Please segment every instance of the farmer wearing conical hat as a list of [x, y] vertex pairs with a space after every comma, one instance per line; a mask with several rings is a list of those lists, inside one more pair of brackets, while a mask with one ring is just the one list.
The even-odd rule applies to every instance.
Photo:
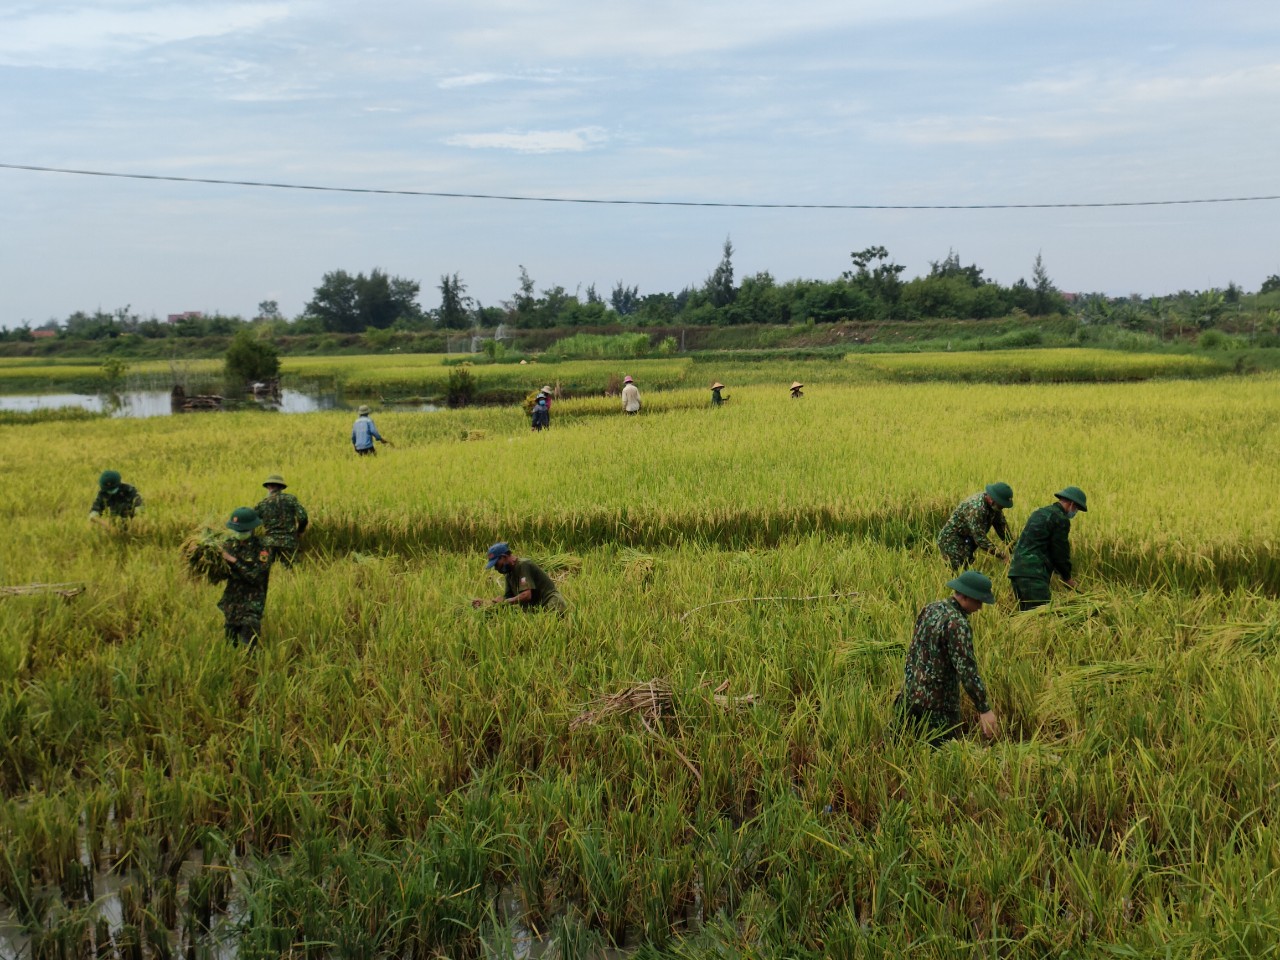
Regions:
[[986, 486], [984, 490], [967, 497], [956, 507], [937, 536], [936, 544], [955, 572], [971, 565], [978, 550], [994, 554], [1008, 561], [1007, 552], [994, 546], [987, 537], [988, 531], [993, 529], [1002, 542], [1007, 544], [1011, 540], [1003, 510], [1013, 507], [1013, 491], [1008, 483], [996, 482]]
[[641, 407], [641, 401], [639, 392], [631, 376], [627, 374], [624, 378], [624, 385], [621, 394], [624, 412], [629, 415], [639, 414]]
[[549, 385], [544, 385], [538, 390], [537, 397], [545, 398], [545, 404], [549, 412], [551, 407], [554, 393], [553, 388]]
[[790, 395], [792, 399], [797, 399], [803, 397], [802, 389], [804, 384], [798, 381], [794, 381], [790, 387]]
[[726, 386], [718, 381], [715, 381], [711, 386], [711, 401], [713, 405], [718, 406], [731, 398], [722, 396], [721, 392]]
[[225, 637], [236, 646], [242, 643], [252, 648], [257, 643], [264, 611], [273, 552], [254, 533], [263, 523], [254, 509], [241, 507], [233, 511], [225, 526], [230, 531], [222, 546], [222, 557], [227, 562], [225, 592], [217, 605], [224, 615]]
[[89, 519], [96, 522], [105, 514], [109, 517], [125, 523], [143, 509], [143, 501], [136, 488], [129, 484], [123, 483], [120, 473], [115, 470], [109, 469], [102, 472], [99, 478], [99, 489], [91, 507]]
[[1069, 537], [1072, 519], [1080, 512], [1087, 512], [1086, 495], [1079, 487], [1068, 486], [1056, 493], [1054, 503], [1036, 510], [1030, 515], [1014, 548], [1008, 574], [1021, 610], [1028, 610], [1047, 604], [1051, 597], [1050, 585], [1052, 576], [1055, 572], [1068, 587], [1075, 588], [1077, 583], [1073, 577]]
[[358, 409], [358, 416], [353, 426], [351, 438], [356, 453], [363, 456], [370, 455], [376, 455], [374, 440], [384, 444], [388, 442], [380, 434], [370, 417], [371, 410], [369, 406], [361, 404]]
[[281, 475], [273, 474], [262, 483], [269, 493], [256, 505], [255, 510], [263, 524], [260, 536], [261, 541], [273, 551], [275, 560], [282, 562], [286, 567], [291, 566], [296, 558], [302, 536], [307, 528], [309, 521], [308, 513], [295, 496], [284, 492], [287, 486]]
[[477, 598], [472, 600], [472, 607], [479, 608], [492, 605], [514, 605], [526, 610], [545, 609], [563, 613], [568, 609], [568, 605], [549, 576], [531, 560], [516, 557], [506, 542], [499, 542], [490, 547], [487, 553], [486, 569], [495, 569], [505, 577], [505, 588], [503, 597], [490, 599]]
[[936, 745], [957, 736], [960, 720], [960, 688], [964, 689], [978, 714], [983, 736], [993, 738], [997, 729], [997, 717], [991, 706], [975, 659], [972, 630], [969, 618], [986, 604], [995, 603], [990, 579], [977, 571], [965, 571], [946, 585], [954, 591], [950, 598], [927, 604], [918, 615], [905, 665], [903, 689], [898, 704], [902, 719]]

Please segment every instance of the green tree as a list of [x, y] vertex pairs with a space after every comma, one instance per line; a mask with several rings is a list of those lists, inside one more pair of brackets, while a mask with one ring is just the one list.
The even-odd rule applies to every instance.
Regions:
[[390, 276], [376, 268], [367, 277], [363, 274], [351, 275], [342, 269], [325, 274], [306, 309], [308, 315], [318, 318], [326, 331], [356, 333], [370, 327], [381, 329], [389, 327], [398, 320], [421, 321], [421, 309], [417, 302], [420, 287], [416, 281]]
[[1066, 301], [1051, 280], [1043, 263], [1042, 254], [1038, 252], [1033, 266], [1032, 279], [1033, 294], [1030, 311], [1033, 315], [1044, 316], [1053, 313], [1066, 313]]
[[1265, 294], [1277, 291], [1280, 291], [1280, 274], [1272, 274], [1263, 281], [1259, 290], [1259, 294]]
[[236, 333], [225, 355], [224, 366], [226, 381], [231, 384], [242, 384], [273, 379], [279, 375], [280, 367], [279, 351], [270, 341], [257, 338], [249, 329], [245, 328]]
[[509, 306], [513, 315], [514, 322], [519, 326], [532, 326], [534, 321], [534, 314], [537, 303], [535, 295], [535, 285], [525, 266], [519, 264], [520, 274], [519, 288]]
[[901, 297], [903, 285], [900, 276], [906, 267], [890, 261], [886, 247], [876, 245], [850, 254], [855, 269], [844, 273], [843, 278], [860, 288], [881, 305], [880, 312], [888, 317], [897, 315], [897, 306]]
[[459, 273], [442, 275], [439, 288], [441, 295], [441, 305], [437, 315], [441, 326], [450, 329], [465, 329], [472, 325], [468, 313], [472, 299], [466, 296], [466, 285], [460, 280]]
[[734, 285], [734, 274], [732, 262], [733, 247], [730, 238], [726, 237], [723, 246], [722, 259], [704, 284], [703, 290], [710, 303], [717, 308], [726, 307], [733, 302], [736, 292]]
[[624, 317], [635, 314], [639, 308], [641, 300], [638, 290], [638, 285], [627, 288], [620, 279], [612, 291], [610, 298], [610, 304], [618, 315]]

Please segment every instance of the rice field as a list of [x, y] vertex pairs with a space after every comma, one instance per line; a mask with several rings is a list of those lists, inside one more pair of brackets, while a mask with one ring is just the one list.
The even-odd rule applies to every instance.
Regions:
[[[3, 584], [83, 584], [84, 593], [0, 595], [0, 946], [32, 956], [447, 957], [893, 957], [1264, 957], [1280, 951], [1280, 508], [1276, 501], [1280, 395], [1275, 377], [1007, 385], [823, 378], [789, 401], [790, 366], [744, 365], [741, 380], [697, 363], [695, 385], [645, 393], [645, 413], [626, 419], [613, 398], [558, 401], [549, 433], [533, 434], [518, 407], [373, 415], [394, 447], [354, 458], [348, 414], [266, 415], [258, 413], [0, 426], [5, 458]], [[915, 612], [945, 594], [946, 569], [931, 541], [953, 503], [995, 478], [1014, 485], [1013, 527], [1068, 482], [1088, 491], [1090, 507], [1071, 533], [1081, 593], [1056, 592], [1052, 607], [1018, 616], [997, 561], [984, 558], [1000, 603], [974, 617], [977, 654], [1003, 729], [990, 746], [975, 735], [939, 750], [895, 737], [890, 719]], [[261, 649], [250, 655], [224, 644], [215, 587], [189, 579], [178, 547], [192, 531], [260, 498], [262, 477], [280, 471], [313, 517], [304, 561], [273, 572]], [[501, 593], [483, 550], [500, 538], [553, 573], [573, 608], [568, 618], [470, 609], [469, 598]], [[126, 532], [85, 522], [98, 473], [111, 466], [142, 491], [148, 509]], [[710, 409], [702, 370], [730, 384], [728, 405]]]
[[[1228, 371], [1222, 360], [1202, 355], [1128, 352], [1083, 348], [1010, 350], [972, 353], [885, 353], [851, 352], [824, 360], [767, 359], [757, 362], [707, 355], [631, 360], [534, 361], [527, 363], [476, 363], [468, 366], [479, 398], [510, 403], [548, 382], [557, 386], [564, 395], [577, 398], [597, 396], [616, 386], [626, 372], [649, 390], [702, 388], [717, 378], [731, 384], [770, 384], [801, 375], [808, 383], [839, 384], [947, 381], [986, 383], [1119, 382], [1217, 377]], [[451, 373], [465, 360], [438, 354], [386, 354], [348, 356], [283, 356], [282, 379], [288, 386], [317, 386], [337, 390], [352, 399], [445, 398]], [[107, 387], [102, 362], [69, 358], [53, 362], [28, 358], [0, 358], [0, 394], [20, 392], [99, 391]], [[124, 384], [133, 389], [167, 389], [178, 381], [190, 387], [219, 387], [222, 376], [222, 361], [211, 359], [173, 361], [147, 360], [129, 362]]]

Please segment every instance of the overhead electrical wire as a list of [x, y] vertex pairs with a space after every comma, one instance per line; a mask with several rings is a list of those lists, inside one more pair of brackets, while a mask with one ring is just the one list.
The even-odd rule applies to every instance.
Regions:
[[1059, 209], [1146, 207], [1237, 203], [1280, 200], [1280, 195], [1268, 195], [1154, 200], [1070, 202], [940, 204], [804, 203], [787, 203], [584, 198], [335, 186], [276, 182], [85, 170], [0, 162], [0, 169], [135, 180], [355, 194], [573, 204], [783, 210], [853, 210], [876, 211], [978, 210]]

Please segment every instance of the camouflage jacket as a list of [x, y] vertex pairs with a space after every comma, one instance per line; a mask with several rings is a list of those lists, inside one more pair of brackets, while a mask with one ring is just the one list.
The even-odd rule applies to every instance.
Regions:
[[977, 550], [996, 551], [986, 535], [992, 528], [1001, 540], [1007, 542], [1010, 537], [1002, 508], [993, 503], [988, 503], [984, 492], [978, 492], [960, 502], [938, 534], [937, 543], [943, 553], [949, 555], [964, 555], [966, 562]]
[[236, 558], [236, 563], [227, 563], [227, 580], [223, 595], [217, 606], [224, 612], [227, 623], [260, 621], [265, 607], [272, 557], [271, 550], [255, 536], [244, 540], [229, 538], [223, 542], [222, 547], [225, 551]]
[[1055, 571], [1064, 580], [1071, 579], [1072, 569], [1069, 538], [1071, 522], [1061, 504], [1055, 503], [1038, 509], [1031, 514], [1014, 548], [1008, 574], [1009, 578], [1024, 578], [1048, 581]]
[[962, 685], [978, 713], [984, 713], [990, 709], [986, 691], [975, 659], [971, 626], [967, 616], [954, 597], [926, 605], [918, 616], [905, 665], [903, 699], [905, 708], [918, 708], [951, 726], [960, 722], [959, 689]]
[[129, 484], [121, 483], [112, 494], [100, 489], [91, 508], [91, 512], [100, 515], [106, 513], [125, 519], [133, 517], [137, 509], [143, 506], [143, 501], [136, 488]]
[[263, 523], [260, 534], [263, 543], [270, 547], [297, 548], [299, 539], [308, 526], [309, 518], [305, 509], [294, 496], [284, 492], [280, 492], [263, 498], [257, 505], [255, 509]]
[[543, 606], [558, 592], [554, 583], [542, 569], [528, 559], [520, 559], [513, 567], [504, 574], [505, 582], [504, 596], [511, 599], [528, 589], [533, 590], [528, 604], [532, 606]]

